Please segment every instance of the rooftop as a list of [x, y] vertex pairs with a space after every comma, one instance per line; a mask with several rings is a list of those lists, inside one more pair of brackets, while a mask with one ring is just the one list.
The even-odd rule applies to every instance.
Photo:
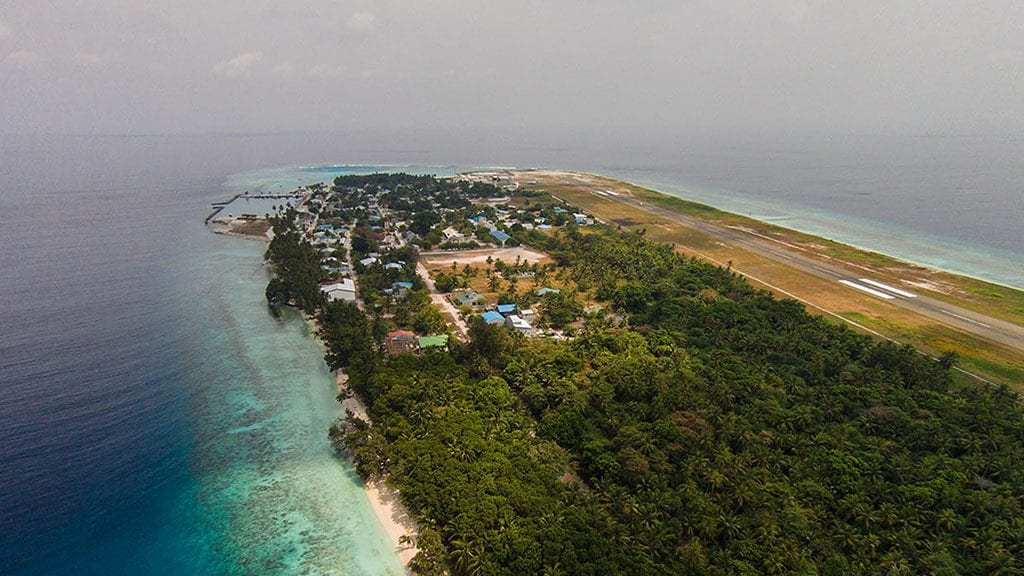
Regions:
[[483, 320], [487, 323], [501, 323], [505, 319], [503, 315], [496, 311], [487, 311], [482, 316]]
[[433, 335], [431, 336], [424, 336], [419, 338], [418, 341], [419, 347], [422, 349], [443, 347], [447, 345], [449, 340], [449, 335]]
[[474, 291], [470, 290], [454, 298], [456, 304], [467, 304], [471, 303], [476, 302], [482, 299], [482, 296]]

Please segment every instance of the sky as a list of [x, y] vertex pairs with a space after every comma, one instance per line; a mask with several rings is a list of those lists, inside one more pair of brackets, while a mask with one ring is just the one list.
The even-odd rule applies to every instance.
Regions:
[[416, 128], [619, 127], [785, 132], [904, 133], [1022, 133], [1024, 124], [1024, 3], [1017, 0], [837, 1], [769, 0], [507, 1], [222, 0], [146, 2], [135, 0], [4, 0], [0, 5], [0, 133], [138, 134]]

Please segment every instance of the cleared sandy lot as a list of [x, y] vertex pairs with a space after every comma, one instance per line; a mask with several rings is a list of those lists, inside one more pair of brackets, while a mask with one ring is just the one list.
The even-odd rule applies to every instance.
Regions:
[[531, 263], [546, 263], [552, 261], [545, 253], [526, 247], [507, 248], [480, 249], [459, 251], [429, 252], [421, 253], [421, 260], [428, 269], [449, 266], [454, 262], [459, 266], [485, 264], [488, 257], [508, 263], [515, 263], [517, 259]]

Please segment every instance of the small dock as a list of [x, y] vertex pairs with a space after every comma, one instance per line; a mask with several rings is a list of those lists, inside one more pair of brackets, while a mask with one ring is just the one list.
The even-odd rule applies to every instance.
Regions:
[[204, 219], [204, 224], [208, 224], [210, 220], [217, 216], [224, 208], [239, 199], [269, 199], [292, 200], [298, 200], [305, 199], [306, 195], [301, 193], [252, 193], [248, 192], [239, 193], [225, 201], [212, 202], [211, 205], [214, 210]]

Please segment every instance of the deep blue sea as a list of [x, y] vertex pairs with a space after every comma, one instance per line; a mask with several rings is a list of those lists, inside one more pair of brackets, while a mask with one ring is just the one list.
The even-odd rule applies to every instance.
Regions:
[[401, 569], [350, 467], [331, 456], [325, 429], [337, 413], [331, 378], [304, 323], [295, 314], [273, 320], [262, 301], [266, 277], [260, 243], [209, 234], [202, 223], [212, 203], [246, 188], [283, 189], [324, 178], [341, 168], [300, 168], [344, 163], [359, 171], [385, 165], [438, 173], [491, 165], [572, 168], [605, 172], [695, 199], [921, 262], [1024, 288], [1024, 139], [969, 137], [812, 137], [781, 140], [590, 132], [412, 132], [180, 136], [0, 136], [0, 574], [397, 574]]

